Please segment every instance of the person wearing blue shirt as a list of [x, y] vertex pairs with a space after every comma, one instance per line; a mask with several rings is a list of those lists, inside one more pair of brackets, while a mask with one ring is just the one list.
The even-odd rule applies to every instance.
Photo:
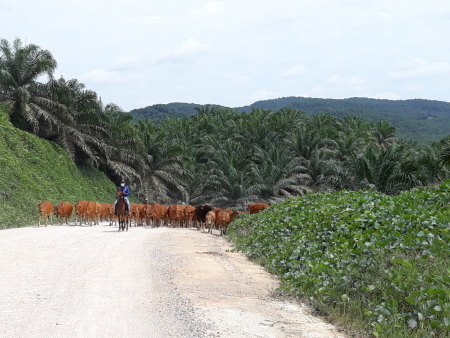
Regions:
[[[129, 194], [130, 196], [130, 191], [128, 186], [125, 185], [125, 181], [123, 180], [122, 179], [121, 184], [117, 189], [124, 191], [125, 195], [124, 199], [127, 204], [128, 210], [127, 208], [127, 213], [129, 216], [130, 208], [130, 203], [128, 199]], [[116, 201], [114, 203], [114, 209], [116, 215], [116, 210], [115, 210], [117, 202], [117, 198]]]

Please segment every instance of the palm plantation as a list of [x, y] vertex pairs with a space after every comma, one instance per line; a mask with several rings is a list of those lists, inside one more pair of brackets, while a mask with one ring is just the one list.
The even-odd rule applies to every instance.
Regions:
[[[411, 316], [416, 314], [418, 322], [440, 325], [431, 315], [424, 321], [416, 307], [421, 296], [423, 305], [420, 311], [433, 309], [435, 317], [448, 306], [441, 306], [426, 297], [448, 300], [448, 240], [448, 221], [434, 236], [432, 231], [437, 219], [444, 220], [448, 212], [448, 190], [442, 182], [450, 177], [450, 136], [430, 145], [420, 145], [415, 142], [396, 138], [396, 129], [386, 121], [367, 122], [356, 116], [337, 117], [319, 113], [310, 115], [293, 108], [284, 108], [277, 111], [254, 109], [248, 114], [228, 108], [208, 105], [197, 108], [197, 113], [189, 118], [170, 118], [158, 121], [142, 120], [138, 122], [114, 103], [104, 104], [96, 93], [75, 79], [53, 78], [57, 64], [50, 52], [32, 44], [27, 45], [17, 38], [12, 43], [0, 40], [0, 104], [15, 126], [52, 142], [65, 151], [76, 165], [87, 170], [100, 169], [113, 183], [125, 178], [130, 184], [134, 197], [153, 203], [196, 205], [207, 202], [219, 207], [240, 207], [244, 201], [252, 202], [285, 203], [271, 208], [264, 223], [237, 235], [243, 238], [270, 225], [270, 234], [257, 236], [275, 244], [268, 249], [258, 244], [262, 259], [273, 248], [270, 263], [276, 265], [275, 270], [284, 266], [294, 267], [291, 274], [283, 272], [282, 277], [300, 284], [315, 276], [310, 285], [314, 300], [318, 296], [333, 300], [331, 308], [343, 307], [345, 317], [355, 311], [362, 317], [375, 317], [377, 327], [404, 302], [406, 317], [397, 317], [390, 327], [395, 329], [402, 321], [407, 324], [406, 337], [413, 331]], [[363, 314], [362, 308], [349, 309], [351, 294], [363, 294], [363, 301], [371, 303], [371, 297], [378, 295], [382, 304]], [[362, 261], [348, 270], [350, 260], [375, 252], [374, 261]], [[423, 289], [408, 297], [409, 289], [401, 286], [407, 280]], [[393, 232], [393, 218], [384, 218], [386, 213], [397, 208], [396, 227]], [[432, 214], [419, 204], [429, 198], [428, 205], [440, 209]], [[403, 237], [405, 241], [389, 248], [386, 241]], [[400, 206], [407, 205], [417, 191], [420, 198], [405, 210]], [[421, 266], [418, 274], [412, 276], [409, 270], [416, 262]], [[361, 277], [371, 268], [375, 275], [365, 282]], [[296, 234], [291, 245], [282, 248], [290, 233]], [[381, 207], [376, 223], [372, 215], [376, 204]], [[382, 274], [388, 274], [389, 283], [379, 286]], [[431, 242], [443, 244], [439, 251], [432, 251]], [[418, 187], [437, 187], [433, 194], [431, 189], [408, 190]], [[435, 265], [441, 271], [421, 272]], [[380, 227], [386, 227], [386, 237], [380, 237]], [[386, 254], [384, 263], [379, 261], [383, 250]], [[279, 262], [273, 257], [288, 254]], [[381, 245], [378, 251], [371, 251], [373, 245]], [[448, 331], [450, 321], [446, 317], [444, 323]], [[331, 259], [336, 262], [329, 265], [322, 263]], [[423, 275], [430, 279], [416, 282]], [[398, 272], [405, 273], [401, 279], [396, 277]], [[343, 274], [330, 279], [336, 271]], [[436, 289], [436, 284], [443, 284], [442, 290]], [[274, 214], [281, 211], [280, 221]], [[289, 204], [294, 205], [289, 210], [283, 208]], [[44, 83], [38, 82], [44, 77], [48, 80]], [[411, 223], [413, 228], [401, 228]], [[304, 284], [299, 294], [304, 295]], [[415, 218], [421, 213], [420, 222]]]
[[[291, 197], [324, 190], [348, 190], [371, 189], [390, 194], [396, 194], [406, 189], [437, 184], [450, 175], [448, 170], [450, 149], [448, 138], [428, 146], [419, 146], [412, 142], [399, 141], [395, 135], [395, 128], [386, 122], [366, 123], [360, 117], [344, 116], [341, 120], [326, 114], [309, 115], [292, 108], [284, 108], [277, 112], [265, 109], [255, 109], [247, 115], [229, 108], [208, 105], [197, 108], [197, 114], [187, 119], [169, 119], [158, 122], [142, 121], [135, 123], [133, 117], [114, 103], [104, 104], [97, 95], [75, 79], [53, 78], [57, 63], [50, 52], [32, 44], [24, 44], [19, 38], [11, 42], [0, 40], [0, 102], [7, 107], [12, 123], [18, 127], [59, 144], [79, 166], [87, 164], [102, 170], [113, 182], [124, 178], [130, 181], [136, 197], [154, 202], [195, 204], [209, 202], [223, 206], [237, 206], [245, 200], [275, 203]], [[43, 76], [47, 76], [47, 83], [37, 82]]]

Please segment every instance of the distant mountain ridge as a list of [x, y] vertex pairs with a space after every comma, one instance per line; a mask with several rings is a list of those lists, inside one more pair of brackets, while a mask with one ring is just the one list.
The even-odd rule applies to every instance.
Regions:
[[[276, 99], [258, 101], [248, 106], [232, 108], [238, 111], [248, 113], [257, 108], [277, 111], [283, 108], [293, 108], [311, 114], [329, 114], [341, 118], [348, 115], [359, 117], [368, 122], [373, 122], [382, 120], [391, 123], [397, 130], [397, 137], [409, 139], [422, 143], [427, 143], [440, 140], [450, 134], [450, 102], [420, 99], [400, 100], [373, 99], [367, 98], [328, 99], [299, 97], [285, 97]], [[189, 103], [171, 103], [167, 104], [160, 104], [130, 111], [136, 120], [146, 119], [161, 120], [168, 118], [187, 118], [196, 113], [196, 109], [205, 105]]]
[[203, 106], [199, 104], [187, 103], [170, 103], [168, 104], [157, 104], [143, 108], [135, 109], [130, 111], [130, 112], [135, 120], [142, 120], [149, 119], [158, 121], [163, 120], [167, 118], [187, 118], [189, 117], [197, 112], [195, 108]]

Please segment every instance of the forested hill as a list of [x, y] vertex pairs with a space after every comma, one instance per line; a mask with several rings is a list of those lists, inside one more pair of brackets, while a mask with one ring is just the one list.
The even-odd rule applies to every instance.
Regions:
[[[197, 113], [196, 109], [203, 106], [199, 104], [187, 103], [170, 103], [168, 104], [157, 104], [143, 108], [135, 109], [129, 112], [133, 115], [135, 120], [142, 120], [149, 119], [158, 121], [163, 120], [167, 118], [187, 118]], [[215, 104], [210, 106], [216, 106]]]
[[241, 111], [249, 112], [254, 108], [268, 109], [275, 111], [285, 107], [294, 108], [312, 114], [326, 113], [338, 117], [342, 117], [346, 115], [358, 116], [368, 122], [381, 121], [379, 120], [387, 121], [397, 128], [397, 136], [403, 138], [411, 139], [423, 143], [439, 140], [450, 134], [450, 102], [417, 99], [407, 100], [388, 100], [364, 98], [332, 99], [309, 98], [299, 97], [287, 97], [278, 99], [260, 101], [256, 102], [249, 106], [235, 108]]
[[[340, 118], [347, 115], [357, 116], [368, 122], [379, 121], [387, 121], [397, 128], [397, 137], [411, 139], [423, 143], [427, 143], [439, 140], [450, 134], [450, 102], [417, 99], [409, 100], [387, 100], [363, 98], [333, 99], [328, 99], [297, 97], [286, 97], [277, 99], [259, 101], [247, 106], [233, 108], [239, 111], [248, 112], [255, 108], [267, 109], [275, 111], [288, 107], [297, 109], [310, 114], [326, 113]], [[197, 113], [196, 109], [203, 105], [188, 103], [172, 103], [168, 104], [160, 104], [134, 110], [130, 112], [136, 120], [146, 119], [161, 120], [169, 117], [174, 118], [185, 118]]]

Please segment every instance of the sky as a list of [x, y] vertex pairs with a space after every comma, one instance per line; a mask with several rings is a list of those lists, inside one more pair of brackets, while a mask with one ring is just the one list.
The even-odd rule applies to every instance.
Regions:
[[51, 52], [58, 64], [54, 76], [67, 79], [76, 79], [101, 97], [104, 103], [114, 103], [126, 111], [156, 104], [178, 102], [221, 105], [234, 108], [252, 104], [257, 101], [292, 96], [332, 98], [364, 97], [397, 100], [420, 98], [429, 100], [450, 101], [450, 0], [238, 0], [216, 1], [190, 0], [0, 0], [0, 38], [11, 42], [17, 37], [27, 44], [34, 44]]

